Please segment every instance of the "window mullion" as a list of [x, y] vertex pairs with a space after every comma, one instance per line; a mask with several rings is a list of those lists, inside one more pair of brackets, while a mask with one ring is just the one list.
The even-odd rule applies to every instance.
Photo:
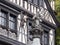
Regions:
[[17, 20], [18, 17], [16, 17], [15, 24], [16, 24], [15, 29], [16, 27], [16, 39], [18, 39], [18, 34], [17, 25], [18, 21]]
[[[1, 12], [1, 7], [0, 9], [0, 14]], [[3, 22], [0, 20], [1, 23], [0, 24]], [[1, 15], [0, 17], [1, 19]]]
[[9, 18], [10, 12], [8, 12], [7, 19], [7, 26], [6, 24], [8, 32], [7, 34], [9, 38]]

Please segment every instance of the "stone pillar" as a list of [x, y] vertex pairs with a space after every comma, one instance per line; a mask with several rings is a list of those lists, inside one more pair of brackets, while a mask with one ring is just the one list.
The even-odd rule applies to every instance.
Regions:
[[33, 41], [32, 45], [41, 45], [40, 42], [40, 38], [34, 38]]
[[40, 43], [41, 39], [40, 41], [40, 36], [42, 32], [42, 31], [36, 28], [30, 31], [31, 36], [32, 34], [32, 39], [29, 43], [31, 44], [29, 45], [41, 45], [41, 41]]

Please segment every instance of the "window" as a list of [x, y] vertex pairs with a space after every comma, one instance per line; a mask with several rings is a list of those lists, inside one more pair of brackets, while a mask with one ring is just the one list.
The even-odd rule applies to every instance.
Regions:
[[15, 40], [17, 39], [17, 28], [16, 24], [17, 26], [16, 21], [16, 16], [10, 13], [9, 18], [9, 23], [8, 21], [9, 25], [9, 30], [10, 28], [9, 34], [9, 38], [11, 38]]
[[9, 17], [9, 28], [15, 30], [16, 28], [16, 23], [15, 25], [16, 21], [15, 16], [12, 15], [12, 13]]
[[5, 11], [1, 11], [0, 14], [0, 25], [6, 26], [6, 17], [7, 13]]
[[[17, 32], [15, 31], [16, 30], [17, 26], [16, 26], [16, 16], [15, 16], [16, 14], [14, 12], [11, 12], [7, 9], [5, 10], [5, 8], [2, 7], [0, 7], [0, 25], [2, 29], [0, 30], [0, 34], [4, 36], [6, 36], [13, 39], [16, 40], [16, 37], [17, 37]], [[14, 13], [15, 15], [13, 15]], [[12, 13], [13, 13], [13, 14]], [[10, 15], [10, 16], [9, 16]], [[10, 30], [9, 30], [10, 29]]]
[[48, 33], [45, 32], [44, 35], [44, 45], [48, 45], [49, 40], [48, 37], [49, 39]]

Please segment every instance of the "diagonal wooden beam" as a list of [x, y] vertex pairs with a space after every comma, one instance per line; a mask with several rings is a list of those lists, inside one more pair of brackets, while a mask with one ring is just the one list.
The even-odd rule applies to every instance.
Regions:
[[53, 19], [57, 25], [58, 26], [59, 26], [58, 22], [55, 15], [56, 15], [52, 9], [50, 5], [48, 0], [44, 0], [44, 1], [46, 5], [47, 9], [53, 18]]

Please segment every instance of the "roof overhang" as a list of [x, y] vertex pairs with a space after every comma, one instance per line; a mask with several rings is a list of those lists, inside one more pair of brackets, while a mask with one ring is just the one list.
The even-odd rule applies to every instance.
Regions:
[[1, 2], [7, 6], [8, 6], [16, 10], [16, 12], [17, 10], [19, 14], [22, 10], [26, 15], [26, 12], [28, 16], [33, 17], [34, 14], [33, 13], [28, 11], [22, 7], [19, 6], [13, 3], [8, 1], [9, 0], [3, 0], [5, 1], [1, 0], [0, 1]]
[[1, 41], [8, 44], [15, 45], [26, 45], [22, 43], [15, 40], [14, 40], [2, 35], [0, 35], [0, 41]]
[[57, 27], [59, 25], [57, 19], [56, 20], [56, 15], [50, 5], [48, 0], [44, 0], [44, 1], [46, 5], [47, 9], [53, 18], [54, 22], [55, 20], [56, 26]]

